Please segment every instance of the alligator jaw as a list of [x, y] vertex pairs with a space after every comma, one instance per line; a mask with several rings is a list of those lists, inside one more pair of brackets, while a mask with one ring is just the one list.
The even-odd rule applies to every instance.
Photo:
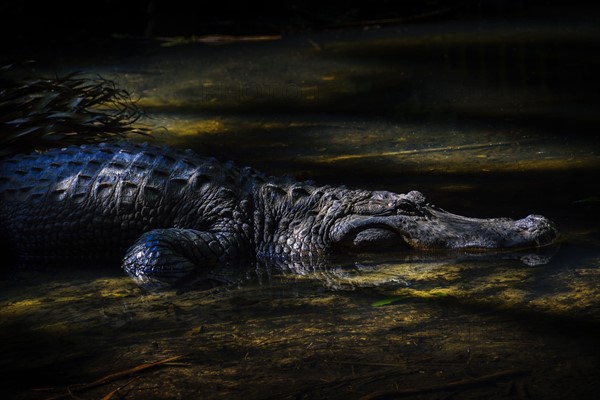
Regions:
[[394, 250], [407, 249], [411, 247], [405, 240], [400, 232], [396, 229], [385, 224], [369, 224], [359, 227], [344, 234], [338, 239], [336, 244], [341, 247], [352, 248], [356, 250], [363, 250], [367, 251], [373, 248], [380, 250], [386, 250], [384, 249]]
[[516, 220], [504, 218], [479, 219], [464, 217], [438, 210], [432, 210], [429, 217], [432, 223], [431, 231], [424, 234], [417, 229], [408, 233], [408, 242], [414, 247], [429, 249], [457, 249], [472, 250], [509, 249], [521, 249], [541, 247], [552, 243], [557, 239], [558, 233], [553, 223], [545, 217], [538, 215], [530, 215], [522, 219]]
[[359, 251], [404, 250], [412, 248], [424, 250], [457, 250], [480, 251], [508, 249], [521, 249], [541, 247], [552, 243], [557, 239], [558, 233], [552, 222], [543, 216], [531, 215], [519, 220], [504, 218], [480, 219], [464, 217], [446, 212], [439, 209], [427, 209], [423, 216], [409, 216], [401, 215], [384, 217], [352, 216], [338, 222], [332, 231], [330, 238], [336, 247], [359, 250]]

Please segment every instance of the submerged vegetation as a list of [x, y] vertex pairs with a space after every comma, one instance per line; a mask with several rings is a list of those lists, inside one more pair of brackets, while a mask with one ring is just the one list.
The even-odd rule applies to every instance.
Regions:
[[129, 92], [117, 86], [115, 82], [99, 76], [89, 77], [79, 73], [72, 73], [62, 77], [47, 78], [36, 76], [23, 76], [15, 71], [10, 65], [2, 68], [0, 76], [0, 127], [2, 131], [0, 138], [0, 155], [5, 155], [34, 150], [42, 150], [53, 147], [104, 141], [124, 137], [129, 134], [148, 134], [148, 129], [137, 123], [144, 114]]

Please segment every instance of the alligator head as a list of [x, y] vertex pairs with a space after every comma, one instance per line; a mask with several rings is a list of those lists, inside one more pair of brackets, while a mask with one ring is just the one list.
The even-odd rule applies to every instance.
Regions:
[[453, 214], [427, 203], [425, 198], [420, 192], [412, 191], [407, 194], [397, 194], [389, 192], [371, 192], [371, 197], [354, 201], [346, 215], [341, 215], [332, 226], [329, 234], [334, 248], [350, 248], [362, 251], [370, 251], [385, 248], [399, 249], [403, 248], [428, 249], [476, 250], [529, 248], [547, 245], [556, 239], [557, 231], [551, 221], [541, 215], [531, 215], [519, 220], [504, 218], [476, 219]]
[[462, 250], [475, 252], [488, 250], [509, 249], [514, 250], [540, 247], [551, 243], [559, 236], [552, 222], [543, 216], [531, 215], [519, 220], [504, 218], [479, 219], [460, 216], [445, 211], [428, 203], [420, 192], [412, 191], [406, 194], [400, 194], [384, 191], [359, 191], [340, 188], [321, 188], [307, 201], [278, 208], [295, 211], [279, 219], [276, 230], [266, 242], [271, 242], [261, 253], [270, 254], [313, 255], [317, 253], [379, 252], [383, 250]]

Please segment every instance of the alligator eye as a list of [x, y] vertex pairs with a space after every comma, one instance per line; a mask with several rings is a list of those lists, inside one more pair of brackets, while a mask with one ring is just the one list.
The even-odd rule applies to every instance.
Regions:
[[419, 209], [418, 209], [414, 203], [410, 202], [403, 202], [398, 205], [399, 213], [399, 214], [412, 215], [419, 215], [420, 213]]

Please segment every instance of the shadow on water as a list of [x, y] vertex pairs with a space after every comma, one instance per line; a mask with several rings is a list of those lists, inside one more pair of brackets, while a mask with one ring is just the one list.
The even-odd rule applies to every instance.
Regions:
[[[530, 213], [544, 214], [556, 222], [562, 235], [560, 247], [541, 263], [523, 262], [525, 255], [488, 257], [364, 255], [325, 264], [246, 263], [217, 271], [225, 285], [145, 291], [114, 267], [84, 271], [18, 271], [0, 279], [0, 370], [7, 399], [43, 399], [69, 392], [83, 398], [100, 398], [118, 389], [113, 398], [136, 399], [210, 398], [289, 399], [356, 398], [376, 392], [415, 389], [410, 398], [523, 398], [544, 399], [593, 398], [600, 388], [600, 357], [596, 343], [600, 325], [599, 157], [595, 129], [598, 122], [595, 70], [600, 35], [595, 25], [569, 20], [521, 20], [513, 27], [510, 20], [502, 22], [435, 23], [398, 25], [360, 30], [353, 28], [303, 32], [266, 43], [237, 43], [227, 46], [184, 45], [166, 48], [133, 40], [122, 46], [143, 48], [115, 57], [61, 58], [56, 69], [80, 69], [114, 76], [138, 95], [157, 129], [154, 140], [255, 167], [273, 175], [289, 174], [327, 184], [404, 192], [418, 188], [435, 204], [458, 214], [479, 217], [502, 216], [520, 218]], [[137, 373], [127, 373], [80, 393], [77, 384], [93, 382], [117, 372], [181, 354], [186, 358]], [[450, 385], [498, 373], [507, 373], [482, 384]]]

